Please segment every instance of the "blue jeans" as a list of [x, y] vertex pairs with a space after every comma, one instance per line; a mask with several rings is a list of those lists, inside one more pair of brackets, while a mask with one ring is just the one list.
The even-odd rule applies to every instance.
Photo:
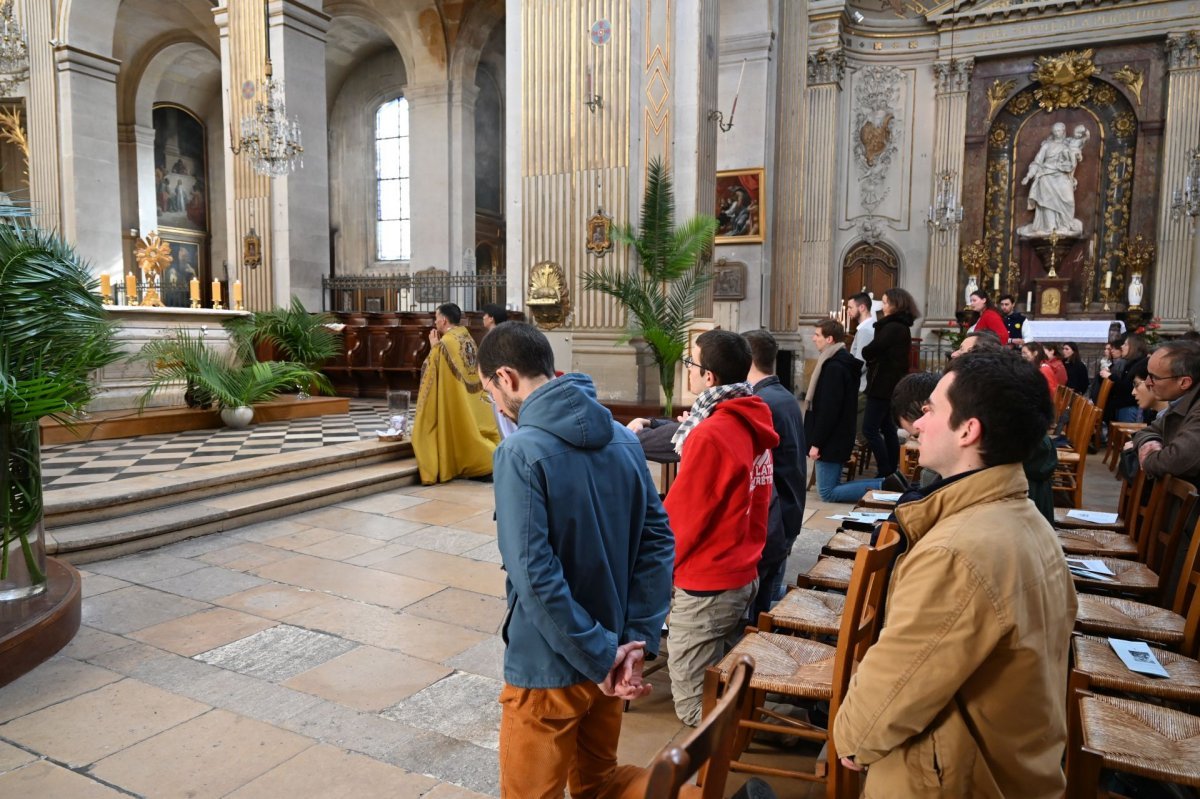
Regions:
[[829, 502], [852, 503], [857, 502], [868, 490], [879, 489], [882, 485], [882, 479], [861, 479], [839, 484], [843, 464], [818, 460], [815, 465], [816, 483], [819, 495], [823, 501]]
[[1134, 423], [1142, 421], [1142, 410], [1136, 405], [1121, 408], [1116, 410], [1115, 419], [1118, 422]]
[[899, 468], [899, 444], [896, 424], [892, 416], [890, 401], [868, 397], [866, 403], [863, 422], [863, 434], [870, 448], [877, 465], [879, 476], [884, 477], [891, 475]]

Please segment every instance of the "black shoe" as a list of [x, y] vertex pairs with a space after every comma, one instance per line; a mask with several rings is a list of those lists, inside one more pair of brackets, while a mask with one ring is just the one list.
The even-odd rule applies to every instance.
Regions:
[[883, 479], [881, 488], [886, 491], [898, 492], [902, 493], [910, 489], [910, 482], [898, 471]]
[[751, 777], [730, 799], [778, 799], [777, 795], [771, 786], [764, 781], [756, 777]]

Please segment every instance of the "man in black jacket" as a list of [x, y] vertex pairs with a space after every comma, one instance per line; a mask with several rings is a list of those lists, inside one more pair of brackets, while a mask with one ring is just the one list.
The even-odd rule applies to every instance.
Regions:
[[750, 621], [756, 620], [759, 612], [767, 612], [782, 586], [785, 564], [802, 524], [806, 497], [806, 444], [799, 402], [781, 383], [775, 372], [778, 345], [773, 336], [764, 329], [747, 331], [741, 335], [750, 345], [753, 361], [747, 378], [755, 395], [761, 397], [770, 407], [774, 428], [780, 439], [780, 444], [773, 450], [774, 472], [766, 542], [758, 568], [759, 590], [751, 611]]
[[862, 364], [844, 348], [844, 327], [835, 320], [824, 320], [816, 326], [812, 339], [819, 354], [805, 397], [804, 432], [809, 449], [808, 455], [815, 460], [817, 488], [822, 500], [829, 502], [854, 502], [861, 498], [867, 489], [880, 487], [881, 480], [861, 480], [839, 485], [843, 465], [852, 454], [856, 432], [856, 401]]

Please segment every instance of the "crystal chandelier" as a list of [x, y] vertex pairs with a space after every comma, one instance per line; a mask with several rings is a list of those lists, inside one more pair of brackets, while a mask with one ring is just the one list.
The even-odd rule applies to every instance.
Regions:
[[1184, 185], [1182, 189], [1176, 189], [1173, 194], [1171, 208], [1172, 218], [1177, 220], [1185, 213], [1191, 217], [1200, 216], [1200, 146], [1189, 150], [1187, 156], [1187, 164]]
[[937, 191], [935, 203], [929, 206], [926, 222], [931, 234], [936, 234], [940, 245], [945, 245], [951, 231], [956, 230], [963, 219], [964, 214], [963, 207], [956, 202], [954, 181], [956, 177], [956, 173], [952, 171], [943, 171], [937, 175]]
[[24, 31], [14, 17], [13, 0], [5, 0], [0, 7], [0, 95], [8, 96], [28, 75], [29, 63]]
[[265, 79], [260, 86], [254, 115], [242, 118], [241, 134], [236, 145], [232, 147], [234, 154], [245, 154], [257, 174], [273, 177], [285, 176], [298, 167], [303, 168], [301, 133], [297, 117], [288, 118], [284, 100], [284, 83], [273, 78], [270, 50], [269, 21], [269, 6], [264, 1], [264, 27], [266, 50]]

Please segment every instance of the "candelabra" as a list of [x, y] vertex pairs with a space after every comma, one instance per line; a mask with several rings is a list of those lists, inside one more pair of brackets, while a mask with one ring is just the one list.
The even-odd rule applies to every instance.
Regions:
[[1176, 189], [1173, 194], [1171, 207], [1172, 219], [1178, 220], [1185, 212], [1190, 218], [1200, 216], [1200, 146], [1188, 150], [1186, 171], [1183, 189]]
[[28, 75], [29, 63], [25, 34], [13, 14], [13, 0], [5, 0], [0, 7], [0, 96], [10, 96], [13, 91]]
[[939, 245], [945, 245], [951, 232], [957, 229], [963, 218], [963, 207], [956, 202], [955, 187], [956, 172], [947, 170], [938, 174], [935, 203], [929, 206], [926, 222], [932, 236], [936, 234]]

